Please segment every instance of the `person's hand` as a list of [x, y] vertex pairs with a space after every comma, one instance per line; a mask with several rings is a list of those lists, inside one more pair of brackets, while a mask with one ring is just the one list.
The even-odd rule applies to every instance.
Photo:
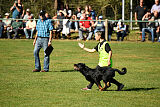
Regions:
[[33, 41], [33, 46], [35, 46], [36, 42], [36, 40]]
[[137, 26], [137, 19], [135, 19], [135, 23]]
[[16, 7], [16, 3], [14, 3], [15, 8]]
[[85, 46], [83, 42], [83, 44], [79, 43], [78, 42], [79, 47], [83, 49]]
[[111, 64], [110, 59], [108, 62], [108, 66], [112, 65]]
[[48, 44], [49, 47], [51, 45], [51, 41], [49, 41]]

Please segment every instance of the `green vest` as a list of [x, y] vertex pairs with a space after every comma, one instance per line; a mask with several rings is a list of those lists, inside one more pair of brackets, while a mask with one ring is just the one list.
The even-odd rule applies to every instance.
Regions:
[[[105, 50], [105, 46], [107, 42], [106, 40], [100, 47], [100, 42], [98, 46], [99, 60], [99, 64], [97, 64], [101, 67], [108, 66], [108, 62], [109, 52], [108, 54]], [[110, 67], [112, 67], [112, 57], [110, 61], [111, 61], [111, 63]]]

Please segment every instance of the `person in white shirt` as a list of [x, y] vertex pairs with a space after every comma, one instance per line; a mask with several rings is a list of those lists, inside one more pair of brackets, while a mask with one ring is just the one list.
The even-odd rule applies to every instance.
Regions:
[[[30, 39], [28, 38], [33, 39], [33, 35], [36, 27], [36, 22], [37, 21], [33, 20], [33, 16], [30, 16], [29, 18], [30, 20], [26, 22], [26, 27], [24, 29], [25, 34], [27, 39]], [[28, 32], [30, 31], [31, 33], [30, 38]]]
[[160, 15], [160, 5], [159, 0], [155, 0], [155, 4], [153, 5], [151, 9], [151, 13], [153, 13], [157, 11]]
[[8, 39], [10, 39], [10, 38], [8, 33], [12, 31], [11, 28], [12, 19], [8, 17], [11, 15], [9, 13], [5, 13], [5, 17], [3, 21], [5, 23], [4, 28], [7, 32]]

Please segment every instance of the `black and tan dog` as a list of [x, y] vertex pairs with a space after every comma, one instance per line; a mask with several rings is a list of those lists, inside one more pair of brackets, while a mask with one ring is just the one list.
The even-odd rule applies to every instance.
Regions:
[[[122, 68], [122, 71], [120, 71], [120, 70], [109, 67], [97, 67], [96, 69], [92, 69], [87, 66], [83, 63], [77, 63], [79, 64], [74, 64], [74, 70], [76, 70], [80, 72], [85, 76], [86, 80], [88, 80], [90, 82], [90, 86], [92, 84], [93, 86], [94, 82], [98, 87], [100, 91], [106, 90], [110, 85], [110, 83], [113, 83], [117, 85], [118, 87], [117, 91], [121, 91], [121, 89], [125, 86], [114, 79], [113, 78], [115, 75], [115, 71], [119, 73], [121, 75], [122, 75], [126, 74], [127, 70], [126, 68]], [[104, 87], [102, 88], [100, 81], [103, 80], [104, 84]]]

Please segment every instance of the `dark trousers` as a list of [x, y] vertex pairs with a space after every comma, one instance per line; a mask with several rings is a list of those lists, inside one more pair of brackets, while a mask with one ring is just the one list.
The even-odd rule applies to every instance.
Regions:
[[142, 30], [142, 29], [146, 27], [146, 23], [142, 22], [138, 22], [139, 28], [141, 32]]
[[126, 31], [119, 31], [121, 32], [117, 32], [117, 41], [120, 41], [120, 37], [121, 37], [121, 41], [123, 41], [123, 40], [126, 35]]

